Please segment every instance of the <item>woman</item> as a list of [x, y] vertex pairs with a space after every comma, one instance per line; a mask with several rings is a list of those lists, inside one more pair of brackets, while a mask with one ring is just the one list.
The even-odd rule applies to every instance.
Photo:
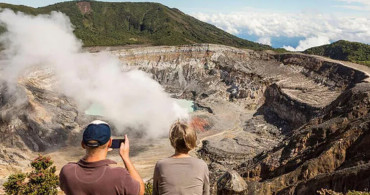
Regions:
[[175, 154], [168, 158], [158, 161], [155, 167], [153, 181], [153, 195], [161, 194], [168, 195], [180, 194], [209, 195], [209, 173], [207, 165], [204, 161], [190, 156], [189, 151], [196, 147], [197, 136], [195, 131], [187, 125], [177, 121], [170, 129], [169, 137], [171, 144], [175, 150]]

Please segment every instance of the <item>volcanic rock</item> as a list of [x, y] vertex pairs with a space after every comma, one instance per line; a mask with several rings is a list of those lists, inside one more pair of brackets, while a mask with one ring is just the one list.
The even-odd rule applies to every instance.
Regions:
[[233, 170], [225, 173], [219, 180], [217, 184], [218, 190], [217, 194], [228, 195], [246, 194], [247, 185], [243, 178], [235, 171]]
[[[110, 52], [121, 60], [123, 70], [140, 69], [152, 75], [173, 98], [193, 100], [198, 110], [191, 115], [202, 119], [205, 125], [198, 137], [200, 143], [196, 154], [209, 164], [212, 192], [258, 194], [311, 194], [322, 188], [332, 189], [336, 191], [361, 190], [369, 189], [368, 175], [370, 159], [368, 150], [369, 138], [369, 69], [319, 57], [296, 53], [278, 54], [271, 52], [249, 50], [210, 44], [199, 44], [183, 46], [168, 46], [132, 48], [113, 48]], [[16, 89], [10, 89], [3, 83], [0, 88], [0, 117], [1, 144], [5, 151], [12, 151], [12, 155], [0, 153], [1, 162], [8, 165], [14, 163], [20, 151], [40, 151], [55, 150], [67, 144], [80, 143], [76, 139], [81, 131], [83, 125], [92, 118], [77, 109], [74, 101], [59, 93], [53, 88], [54, 76], [47, 69], [33, 70], [20, 80]], [[235, 98], [230, 98], [229, 88], [236, 84], [239, 90]]]

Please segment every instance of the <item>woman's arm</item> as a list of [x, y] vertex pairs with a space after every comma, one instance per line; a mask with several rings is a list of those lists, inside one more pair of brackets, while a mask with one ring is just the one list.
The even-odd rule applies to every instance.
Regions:
[[153, 188], [152, 195], [159, 195], [158, 186], [159, 175], [158, 170], [159, 172], [158, 167], [158, 163], [157, 163], [154, 170], [153, 179]]
[[203, 186], [203, 195], [208, 195], [210, 194], [210, 190], [209, 177], [209, 172], [207, 164], [205, 162], [205, 170]]

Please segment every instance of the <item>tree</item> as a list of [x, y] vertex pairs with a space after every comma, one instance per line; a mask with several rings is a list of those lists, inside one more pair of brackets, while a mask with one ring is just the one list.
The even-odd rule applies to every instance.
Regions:
[[52, 166], [53, 162], [50, 157], [45, 157], [40, 155], [30, 163], [33, 170], [29, 173], [21, 173], [10, 175], [7, 181], [3, 185], [7, 194], [16, 195], [24, 194], [33, 195], [42, 195], [57, 194], [58, 181], [59, 181], [58, 177], [55, 173], [56, 171], [56, 167]]

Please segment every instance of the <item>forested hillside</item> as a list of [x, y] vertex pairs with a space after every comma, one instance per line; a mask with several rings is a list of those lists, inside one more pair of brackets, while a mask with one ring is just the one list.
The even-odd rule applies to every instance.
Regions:
[[358, 63], [370, 66], [370, 45], [365, 44], [356, 42], [352, 42], [341, 40], [330, 44], [311, 48], [304, 51], [304, 53], [324, 56], [329, 57], [333, 59], [335, 59], [354, 62], [354, 63]]
[[239, 38], [224, 31], [212, 25], [200, 21], [190, 16], [183, 13], [179, 10], [174, 8], [170, 8], [158, 3], [141, 3], [121, 2], [117, 3], [90, 1], [70, 1], [39, 8], [36, 8], [0, 3], [0, 7], [7, 8], [35, 15], [40, 14], [46, 14], [52, 11], [59, 11], [64, 13], [69, 17], [75, 28], [74, 34], [82, 40], [85, 46], [106, 46], [134, 44], [159, 45], [177, 45], [199, 43], [209, 43], [220, 44], [243, 48], [248, 48], [258, 50], [267, 49], [271, 49], [271, 47]]

